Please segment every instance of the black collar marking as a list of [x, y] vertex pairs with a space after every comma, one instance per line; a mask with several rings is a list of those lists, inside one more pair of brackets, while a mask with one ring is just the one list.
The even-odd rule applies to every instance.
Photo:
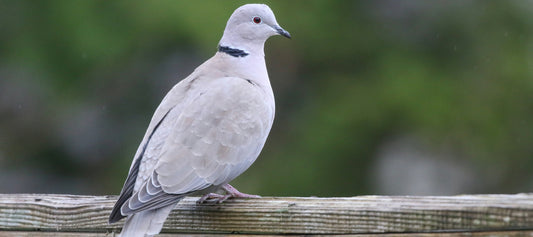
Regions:
[[223, 52], [234, 57], [244, 57], [250, 54], [248, 54], [248, 53], [243, 50], [235, 48], [232, 48], [227, 46], [223, 46], [219, 45], [218, 47], [218, 51], [221, 52]]

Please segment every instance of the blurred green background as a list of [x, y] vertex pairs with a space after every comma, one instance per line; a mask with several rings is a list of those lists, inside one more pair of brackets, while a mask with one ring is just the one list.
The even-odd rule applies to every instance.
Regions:
[[[379, 0], [375, 1], [265, 1], [274, 11], [280, 24], [293, 35], [292, 41], [276, 36], [267, 41], [265, 52], [271, 81], [276, 98], [277, 113], [273, 128], [264, 150], [254, 165], [232, 183], [242, 191], [267, 196], [348, 196], [370, 194], [447, 195], [466, 193], [503, 193], [532, 192], [533, 186], [533, 1], [424, 1]], [[0, 1], [0, 192], [95, 194], [118, 194], [126, 177], [132, 158], [157, 105], [171, 87], [214, 53], [228, 18], [234, 9], [249, 1]]]

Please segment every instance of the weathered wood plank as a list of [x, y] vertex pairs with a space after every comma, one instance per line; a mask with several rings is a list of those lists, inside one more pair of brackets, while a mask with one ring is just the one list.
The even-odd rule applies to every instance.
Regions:
[[[479, 232], [463, 232], [441, 233], [396, 233], [388, 234], [386, 233], [342, 235], [342, 237], [482, 237], [486, 236], [495, 237], [514, 237], [533, 236], [533, 231], [529, 231], [501, 231]], [[47, 232], [25, 231], [0, 231], [0, 237], [75, 237], [115, 237], [118, 235], [114, 233], [91, 233], [69, 232]], [[218, 237], [274, 237], [279, 235], [248, 235], [226, 234], [170, 234], [169, 233], [156, 235], [159, 237], [175, 237], [179, 236], [202, 237], [214, 236]], [[281, 235], [282, 236], [288, 236], [292, 237], [295, 235]]]
[[[517, 194], [515, 195], [468, 195], [444, 197], [367, 196], [343, 198], [321, 198], [273, 197], [245, 200], [231, 200], [224, 204], [210, 205], [195, 205], [196, 198], [185, 198], [173, 211], [165, 224], [163, 233], [232, 233], [255, 234], [345, 234], [468, 231], [533, 230], [533, 194]], [[106, 221], [117, 196], [87, 196], [36, 194], [0, 194], [0, 231], [34, 231], [79, 232], [98, 232], [104, 234], [87, 236], [113, 236], [105, 233], [118, 232], [124, 222], [108, 225]]]

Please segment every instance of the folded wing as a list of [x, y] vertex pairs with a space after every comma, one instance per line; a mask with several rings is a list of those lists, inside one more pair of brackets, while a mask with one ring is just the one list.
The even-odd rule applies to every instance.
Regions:
[[141, 183], [137, 182], [136, 187], [132, 195], [121, 208], [122, 215], [128, 215], [141, 211], [164, 207], [179, 200], [188, 194], [215, 186], [226, 184], [242, 173], [255, 161], [265, 142], [273, 121], [274, 109], [265, 96], [263, 88], [244, 79], [235, 77], [224, 77], [211, 81], [208, 86], [204, 86], [181, 105], [179, 111], [169, 110], [147, 145], [139, 171]]

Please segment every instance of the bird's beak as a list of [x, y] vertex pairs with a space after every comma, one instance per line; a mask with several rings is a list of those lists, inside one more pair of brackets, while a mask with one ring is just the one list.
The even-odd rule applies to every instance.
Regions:
[[290, 33], [279, 26], [274, 26], [273, 28], [275, 29], [278, 34], [286, 37], [290, 39], [291, 39], [291, 37]]

